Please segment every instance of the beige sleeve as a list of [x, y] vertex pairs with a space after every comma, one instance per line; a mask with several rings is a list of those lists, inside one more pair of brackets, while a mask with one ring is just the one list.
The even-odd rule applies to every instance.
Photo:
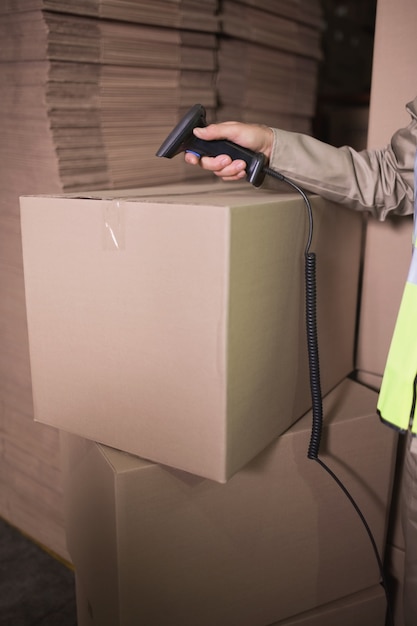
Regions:
[[380, 220], [384, 220], [390, 211], [403, 216], [412, 213], [414, 206], [414, 164], [417, 141], [417, 98], [406, 107], [412, 118], [409, 125], [395, 133], [389, 145], [380, 150], [369, 150], [357, 151], [347, 146], [337, 148], [306, 135], [274, 129], [274, 143], [270, 161], [270, 167], [277, 170], [307, 191], [312, 192], [356, 210], [368, 211]]

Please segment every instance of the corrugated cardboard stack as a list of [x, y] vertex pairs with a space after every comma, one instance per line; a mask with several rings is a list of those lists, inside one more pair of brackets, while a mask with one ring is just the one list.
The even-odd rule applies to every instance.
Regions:
[[260, 122], [269, 125], [302, 132], [310, 132], [315, 109], [319, 62], [322, 56], [321, 45], [322, 22], [320, 2], [305, 0], [297, 3], [244, 0], [223, 0], [220, 14], [222, 31], [219, 41], [219, 119], [235, 119], [252, 122]]
[[1, 2], [0, 101], [2, 140], [0, 148], [1, 269], [0, 282], [2, 301], [0, 316], [2, 347], [0, 391], [1, 403], [1, 488], [0, 514], [52, 550], [67, 557], [62, 516], [62, 494], [58, 432], [33, 422], [32, 398], [23, 279], [19, 207], [19, 196], [25, 194], [58, 193], [68, 190], [104, 188], [182, 179], [197, 176], [197, 168], [186, 168], [180, 159], [174, 162], [153, 158], [159, 143], [187, 106], [202, 98], [211, 111], [215, 101], [215, 34], [217, 23], [215, 2], [104, 3], [92, 2], [67, 3], [31, 0]]
[[[36, 419], [61, 428], [66, 460], [67, 528], [70, 554], [76, 569], [80, 626], [182, 625], [265, 626], [272, 623], [349, 624], [354, 615], [361, 626], [383, 623], [386, 602], [379, 584], [380, 575], [370, 542], [352, 506], [323, 470], [307, 458], [311, 422], [308, 372], [305, 341], [303, 255], [307, 226], [304, 204], [299, 197], [240, 185], [188, 184], [146, 189], [21, 198], [26, 287]], [[395, 447], [393, 430], [381, 427], [375, 413], [376, 393], [348, 379], [352, 371], [362, 234], [362, 216], [314, 198], [314, 248], [317, 254], [318, 320], [325, 421], [321, 453], [355, 496], [372, 529], [380, 553], [384, 547]]]
[[[186, 170], [181, 161], [168, 168], [166, 163], [153, 160], [150, 156], [185, 109], [201, 99], [211, 112], [215, 106], [216, 34], [217, 26], [213, 3], [204, 3], [205, 11], [198, 14], [202, 25], [200, 32], [177, 28], [163, 28], [146, 23], [147, 11], [125, 12], [123, 2], [119, 11], [114, 5], [113, 20], [44, 11], [28, 11], [4, 15], [2, 21], [2, 60], [13, 63], [18, 83], [20, 74], [28, 71], [28, 64], [35, 61], [40, 65], [36, 79], [32, 74], [31, 89], [26, 88], [22, 93], [26, 106], [36, 108], [49, 122], [60, 180], [63, 190], [117, 188], [146, 183], [168, 182], [192, 174], [191, 167]], [[182, 4], [177, 7], [177, 21], [181, 22]]]
[[[0, 364], [0, 465], [0, 514], [17, 526], [32, 535], [55, 551], [66, 554], [63, 533], [62, 493], [59, 463], [59, 439], [56, 430], [33, 423], [30, 367], [29, 363], [18, 200], [20, 193], [40, 193], [45, 187], [56, 192], [62, 190], [52, 138], [41, 92], [36, 91], [37, 82], [42, 81], [47, 71], [46, 64], [33, 62], [26, 65], [4, 60], [7, 38], [3, 20], [0, 21], [1, 35], [5, 42], [0, 51], [2, 59], [0, 74], [1, 145], [0, 150], [2, 166], [0, 170], [1, 189], [0, 198], [1, 221], [0, 272], [1, 305], [0, 310], [0, 333], [2, 346]], [[10, 25], [15, 47], [19, 47], [19, 37]]]

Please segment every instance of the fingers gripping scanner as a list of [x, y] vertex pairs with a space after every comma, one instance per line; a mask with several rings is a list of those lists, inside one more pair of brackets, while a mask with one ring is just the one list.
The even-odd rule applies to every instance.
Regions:
[[197, 138], [193, 133], [194, 127], [204, 127], [207, 125], [206, 120], [206, 109], [200, 104], [195, 104], [180, 121], [168, 136], [157, 151], [156, 156], [161, 157], [171, 158], [182, 152], [191, 152], [195, 154], [199, 157], [206, 156], [214, 157], [223, 154], [229, 155], [233, 160], [240, 159], [246, 161], [246, 179], [257, 188], [262, 184], [266, 173], [264, 169], [266, 162], [266, 158], [264, 154], [254, 152], [230, 141], [226, 140], [214, 140], [208, 141]]

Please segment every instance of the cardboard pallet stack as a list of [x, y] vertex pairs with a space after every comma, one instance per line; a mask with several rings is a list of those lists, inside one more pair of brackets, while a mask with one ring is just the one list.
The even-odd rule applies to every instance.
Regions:
[[[68, 548], [76, 570], [79, 626], [189, 625], [256, 626], [299, 624], [383, 624], [386, 606], [377, 563], [367, 535], [351, 504], [320, 466], [307, 458], [311, 425], [309, 379], [305, 337], [303, 252], [308, 229], [304, 202], [296, 195], [239, 185], [186, 183], [167, 187], [21, 198], [24, 263], [36, 419], [61, 429], [65, 462]], [[314, 246], [317, 255], [318, 319], [325, 420], [321, 453], [353, 494], [370, 524], [380, 553], [384, 549], [396, 438], [391, 429], [381, 427], [375, 413], [376, 393], [348, 378], [352, 370], [362, 235], [362, 216], [313, 198]]]
[[222, 31], [219, 41], [219, 73], [218, 77], [219, 99], [219, 118], [257, 122], [300, 132], [310, 132], [315, 110], [319, 62], [322, 57], [321, 45], [322, 21], [320, 2], [273, 2], [266, 0], [260, 3], [249, 0], [224, 0], [220, 16]]

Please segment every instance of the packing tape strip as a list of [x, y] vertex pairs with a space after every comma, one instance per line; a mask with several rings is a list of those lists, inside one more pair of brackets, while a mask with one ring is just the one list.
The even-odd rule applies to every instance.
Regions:
[[116, 251], [120, 251], [125, 249], [125, 212], [123, 204], [118, 200], [111, 203], [106, 203], [103, 209], [103, 247], [105, 250]]

